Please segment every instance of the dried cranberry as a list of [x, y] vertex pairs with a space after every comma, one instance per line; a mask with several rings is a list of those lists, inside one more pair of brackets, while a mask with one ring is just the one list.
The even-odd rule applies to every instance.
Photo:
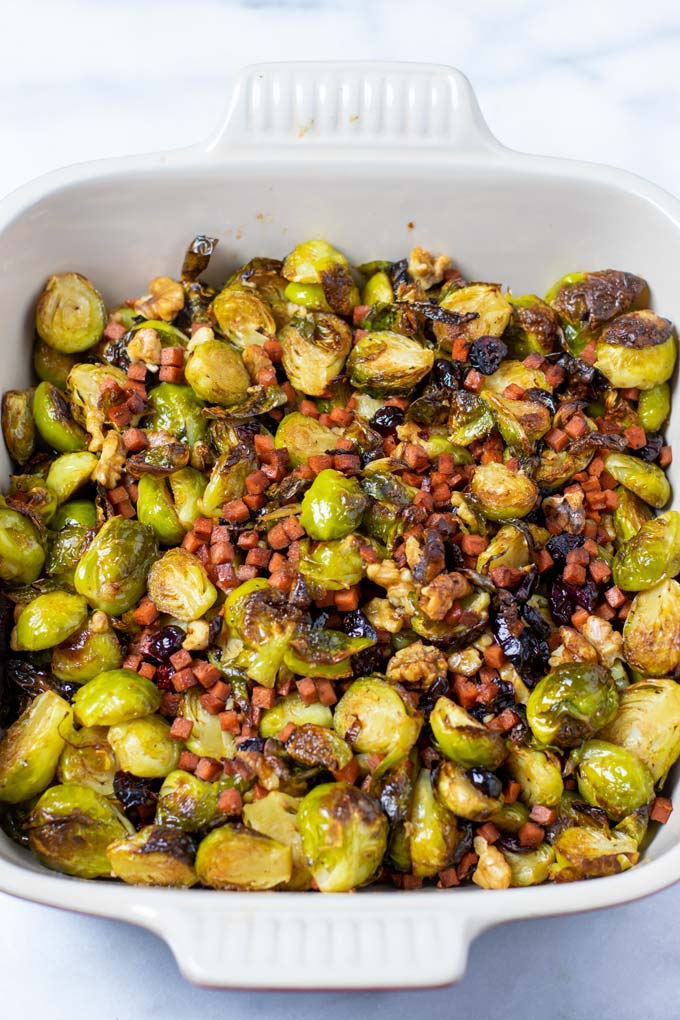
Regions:
[[384, 437], [390, 436], [396, 432], [397, 427], [404, 423], [405, 413], [401, 408], [394, 406], [386, 406], [378, 409], [369, 423], [372, 428]]
[[173, 690], [172, 680], [171, 679], [175, 672], [175, 671], [169, 664], [161, 664], [157, 666], [153, 679], [158, 689], [164, 691]]
[[481, 767], [475, 767], [466, 771], [466, 776], [475, 788], [481, 792], [487, 797], [496, 798], [500, 797], [502, 790], [502, 784], [500, 780], [493, 772]]
[[469, 360], [472, 366], [484, 375], [489, 375], [495, 372], [500, 366], [508, 351], [506, 344], [501, 339], [491, 336], [483, 336], [473, 340], [469, 353]]
[[436, 359], [431, 374], [431, 379], [438, 387], [442, 387], [448, 389], [458, 389], [462, 372], [462, 367], [459, 362], [454, 362], [447, 359]]
[[552, 537], [547, 544], [546, 548], [555, 563], [561, 564], [566, 562], [568, 553], [582, 546], [584, 542], [584, 538], [580, 535], [564, 533]]
[[238, 751], [250, 751], [263, 752], [265, 747], [266, 739], [259, 737], [252, 737], [242, 741], [238, 746]]
[[168, 626], [163, 628], [149, 638], [145, 648], [145, 654], [154, 659], [160, 663], [167, 663], [172, 655], [179, 651], [186, 636], [183, 630], [176, 626]]
[[160, 780], [143, 778], [126, 771], [119, 771], [115, 773], [113, 785], [115, 796], [120, 802], [127, 817], [137, 829], [151, 823], [154, 818], [160, 785]]
[[587, 580], [584, 585], [579, 587], [569, 584], [560, 576], [553, 583], [550, 590], [549, 599], [550, 611], [556, 623], [565, 626], [571, 626], [571, 617], [578, 607], [585, 608], [589, 613], [593, 612], [599, 600], [598, 588], [591, 580]]
[[653, 462], [657, 460], [664, 442], [663, 438], [660, 433], [652, 433], [647, 436], [647, 444], [641, 449], [635, 451], [636, 455], [645, 462]]

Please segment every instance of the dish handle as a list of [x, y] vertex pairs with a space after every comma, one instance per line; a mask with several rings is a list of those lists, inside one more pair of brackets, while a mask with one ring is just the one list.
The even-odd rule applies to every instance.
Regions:
[[460, 71], [446, 66], [411, 63], [363, 62], [285, 63], [250, 65], [238, 74], [222, 125], [203, 151], [216, 158], [235, 155], [239, 150], [270, 149], [294, 151], [297, 155], [331, 147], [357, 155], [368, 150], [376, 151], [402, 149], [409, 158], [439, 150], [451, 154], [459, 153], [490, 154], [503, 149], [487, 127], [469, 81]]

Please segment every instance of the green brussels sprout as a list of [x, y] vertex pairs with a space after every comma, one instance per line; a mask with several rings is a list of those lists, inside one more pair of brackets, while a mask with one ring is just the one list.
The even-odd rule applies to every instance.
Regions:
[[551, 752], [520, 746], [513, 746], [508, 756], [506, 766], [510, 774], [519, 784], [521, 797], [528, 806], [536, 804], [551, 806], [558, 804], [563, 792], [563, 783], [559, 759]]
[[299, 568], [308, 583], [329, 591], [345, 590], [360, 582], [364, 576], [365, 562], [359, 553], [359, 547], [363, 544], [355, 533], [340, 540], [319, 543], [311, 550], [308, 543], [303, 544]]
[[674, 580], [665, 580], [650, 589], [639, 592], [635, 597], [624, 625], [624, 652], [627, 664], [645, 676], [660, 677], [673, 675], [680, 666], [680, 584]]
[[358, 389], [367, 390], [374, 395], [388, 395], [394, 393], [409, 393], [430, 371], [434, 363], [434, 352], [416, 339], [386, 330], [365, 333], [354, 345], [347, 361], [351, 384]]
[[190, 386], [163, 382], [151, 389], [148, 399], [150, 416], [145, 422], [145, 426], [152, 431], [164, 431], [173, 435], [176, 439], [193, 447], [195, 443], [206, 439], [209, 427], [208, 420], [200, 413], [205, 405]]
[[238, 405], [246, 399], [251, 382], [240, 353], [221, 340], [213, 339], [201, 343], [192, 350], [185, 365], [185, 377], [196, 396], [202, 400], [224, 406]]
[[586, 742], [574, 755], [577, 762], [577, 782], [580, 795], [588, 804], [603, 809], [612, 820], [619, 821], [653, 799], [654, 793], [654, 782], [651, 774], [644, 763], [624, 747], [598, 739], [594, 739]]
[[548, 383], [545, 375], [541, 370], [528, 368], [522, 361], [512, 360], [505, 360], [495, 372], [483, 378], [482, 392], [490, 392], [502, 394], [509, 385], [514, 384], [525, 390], [540, 389], [551, 391], [552, 387]]
[[334, 540], [342, 538], [354, 531], [358, 526], [367, 503], [366, 498], [356, 478], [349, 478], [334, 469], [325, 469], [318, 474], [303, 498], [300, 523], [310, 537], [317, 540]]
[[220, 517], [222, 505], [244, 495], [247, 475], [256, 467], [253, 453], [243, 444], [239, 444], [234, 449], [221, 453], [214, 465], [208, 482], [199, 501], [201, 512], [207, 516]]
[[669, 416], [671, 404], [670, 386], [667, 382], [663, 382], [641, 392], [639, 397], [637, 410], [639, 421], [646, 432], [655, 432], [659, 430]]
[[297, 301], [311, 307], [326, 307], [341, 315], [349, 315], [353, 307], [359, 303], [359, 292], [351, 275], [347, 258], [326, 242], [321, 240], [314, 240], [298, 245], [284, 260], [282, 271], [284, 277], [290, 282], [285, 291], [286, 297], [293, 302], [297, 293], [298, 297], [306, 296], [307, 301]]
[[323, 892], [345, 892], [370, 882], [380, 865], [386, 850], [388, 833], [388, 821], [376, 802], [354, 786], [343, 781], [318, 785], [304, 797], [298, 810], [297, 818], [304, 853], [317, 887]]
[[[71, 410], [74, 418], [91, 436], [87, 447], [94, 452], [101, 450], [104, 440], [103, 428], [108, 408], [106, 395], [113, 384], [121, 388], [125, 387], [127, 380], [125, 372], [115, 366], [96, 363], [77, 363], [68, 375], [67, 386]], [[68, 447], [69, 451], [79, 447]]]
[[535, 352], [546, 355], [560, 349], [564, 339], [559, 318], [556, 311], [534, 294], [515, 297], [508, 297], [512, 309], [511, 318], [506, 334], [509, 352], [513, 358], [522, 359]]
[[385, 756], [375, 771], [379, 776], [401, 758], [406, 756], [417, 741], [423, 722], [422, 718], [400, 695], [397, 689], [383, 679], [376, 677], [365, 677], [352, 683], [335, 707], [333, 722], [336, 733], [349, 742], [355, 752]]
[[91, 347], [102, 338], [107, 319], [106, 307], [101, 296], [88, 279], [77, 273], [70, 272], [51, 276], [40, 296], [36, 311], [36, 329], [42, 340], [57, 351], [65, 353], [79, 353]]
[[33, 583], [39, 576], [45, 560], [45, 553], [38, 530], [29, 517], [7, 507], [0, 505], [0, 579], [9, 585], [24, 585]]
[[555, 861], [555, 851], [549, 843], [543, 842], [533, 850], [518, 852], [502, 848], [501, 851], [512, 871], [511, 887], [526, 887], [540, 884], [546, 881], [550, 875], [551, 869]]
[[88, 500], [73, 500], [62, 505], [57, 510], [49, 525], [50, 529], [57, 532], [70, 525], [76, 525], [81, 526], [85, 529], [95, 529], [97, 522], [97, 511], [94, 503]]
[[290, 846], [241, 825], [227, 824], [214, 830], [200, 842], [195, 862], [196, 872], [202, 884], [217, 889], [234, 889], [261, 890], [274, 888], [289, 882], [292, 875], [292, 854]]
[[656, 464], [644, 462], [639, 458], [620, 453], [608, 453], [604, 459], [606, 469], [622, 485], [650, 505], [656, 508], [661, 508], [669, 501], [671, 493], [669, 482], [665, 474]]
[[537, 441], [550, 430], [552, 419], [549, 409], [539, 401], [509, 399], [493, 392], [487, 391], [481, 395], [491, 409], [498, 429], [506, 444], [525, 454], [533, 452]]
[[33, 355], [33, 366], [37, 376], [41, 381], [45, 381], [57, 386], [60, 390], [65, 390], [69, 373], [78, 360], [76, 355], [62, 353], [51, 347], [38, 337], [35, 343]]
[[50, 382], [41, 382], [35, 390], [33, 402], [33, 413], [36, 427], [45, 443], [59, 452], [73, 452], [84, 450], [88, 443], [87, 434], [73, 418], [68, 404], [62, 392]]
[[200, 700], [201, 693], [195, 689], [185, 692], [180, 711], [182, 716], [193, 723], [192, 733], [185, 742], [186, 749], [202, 757], [221, 758], [233, 758], [236, 748], [234, 737], [230, 733], [221, 729], [218, 717], [205, 709]]
[[108, 844], [133, 832], [131, 825], [112, 803], [88, 787], [72, 783], [50, 787], [41, 797], [33, 809], [26, 824], [30, 848], [42, 863], [51, 869], [82, 878], [110, 877], [111, 869], [106, 853]]
[[310, 309], [310, 310], [332, 312], [333, 310], [327, 300], [323, 288], [320, 284], [306, 284], [288, 283], [284, 291], [284, 295], [289, 302]]
[[534, 478], [540, 487], [555, 489], [562, 487], [577, 473], [586, 469], [594, 455], [594, 449], [584, 448], [576, 452], [569, 449], [557, 452], [545, 447], [541, 452], [539, 462], [534, 472]]
[[616, 537], [620, 545], [627, 542], [637, 534], [642, 525], [653, 519], [654, 513], [647, 504], [632, 492], [620, 485], [616, 490], [618, 501], [613, 514], [613, 521]]
[[22, 465], [26, 463], [32, 457], [35, 447], [35, 425], [32, 406], [35, 390], [31, 388], [23, 391], [17, 390], [8, 390], [3, 394], [1, 409], [2, 430], [6, 446], [13, 460]]
[[545, 299], [558, 313], [564, 322], [567, 346], [574, 353], [579, 353], [585, 345], [589, 334], [596, 332], [603, 325], [633, 307], [644, 293], [647, 286], [644, 280], [630, 273], [613, 270], [604, 270], [593, 272], [579, 272], [566, 275], [555, 283], [547, 293]]
[[645, 764], [656, 784], [662, 785], [671, 767], [680, 755], [680, 685], [669, 679], [648, 679], [634, 683], [622, 692], [619, 709], [614, 719], [600, 731], [599, 736], [604, 740], [623, 747]]
[[148, 715], [111, 726], [108, 733], [108, 737], [121, 769], [143, 778], [164, 778], [177, 768], [181, 748], [180, 743], [171, 737], [169, 724], [158, 715]]
[[97, 457], [92, 453], [85, 451], [66, 453], [56, 458], [50, 465], [46, 480], [47, 487], [54, 493], [60, 505], [67, 500], [83, 485], [90, 480], [92, 474], [98, 463]]
[[73, 699], [74, 711], [76, 722], [82, 726], [113, 726], [155, 712], [161, 702], [161, 693], [152, 681], [130, 669], [120, 668], [101, 673], [80, 687]]
[[350, 327], [341, 319], [335, 315], [323, 312], [311, 312], [307, 318], [296, 317], [279, 332], [279, 340], [283, 349], [282, 361], [287, 377], [294, 388], [310, 396], [321, 396], [326, 390], [331, 381], [342, 373], [345, 362], [352, 345], [352, 335]]
[[491, 462], [476, 467], [471, 483], [471, 492], [485, 517], [492, 520], [503, 520], [508, 518], [523, 517], [535, 507], [539, 496], [538, 488], [533, 479], [519, 471], [514, 471], [499, 463]]
[[137, 521], [116, 516], [109, 519], [100, 530], [79, 562], [75, 572], [74, 585], [78, 593], [85, 596], [91, 606], [113, 616], [118, 616], [133, 608], [145, 592], [147, 575], [150, 567], [157, 554], [155, 537], [151, 529]]
[[436, 743], [445, 756], [466, 768], [481, 766], [492, 770], [497, 768], [506, 757], [506, 749], [502, 736], [488, 729], [462, 708], [448, 698], [442, 696], [438, 698], [430, 717], [430, 724]]
[[464, 390], [458, 390], [451, 393], [451, 402], [449, 416], [449, 437], [452, 443], [465, 447], [487, 435], [494, 428], [494, 419], [488, 405], [479, 397]]
[[72, 729], [58, 762], [57, 777], [61, 784], [73, 783], [92, 789], [103, 796], [112, 796], [114, 792], [114, 779], [117, 769], [117, 763], [112, 749], [107, 740], [107, 731], [105, 727], [85, 727], [78, 730]]
[[335, 449], [337, 438], [336, 434], [328, 427], [323, 425], [315, 419], [297, 412], [291, 412], [282, 419], [277, 429], [274, 439], [275, 447], [279, 449], [287, 448], [290, 464], [294, 468], [307, 463], [310, 457], [324, 454], [328, 451]]
[[614, 584], [626, 591], [640, 591], [652, 588], [665, 579], [676, 575], [680, 570], [680, 514], [676, 511], [668, 511], [643, 524], [634, 536], [619, 549], [614, 559], [612, 567]]
[[667, 381], [672, 375], [676, 358], [676, 341], [671, 323], [648, 309], [622, 315], [603, 329], [596, 346], [597, 356], [595, 367], [617, 388], [635, 387], [645, 390]]
[[501, 336], [509, 322], [512, 309], [506, 297], [502, 295], [500, 285], [485, 283], [474, 283], [467, 286], [449, 291], [440, 301], [440, 307], [463, 316], [476, 315], [471, 321], [452, 326], [435, 322], [434, 332], [441, 346], [446, 350], [451, 350], [454, 340], [462, 336], [470, 340], [483, 336]]
[[123, 660], [122, 650], [115, 632], [110, 626], [107, 615], [98, 611], [92, 617], [89, 622], [64, 642], [54, 647], [51, 656], [51, 671], [58, 679], [83, 684], [101, 674], [119, 668]]
[[159, 791], [155, 819], [156, 825], [176, 827], [186, 832], [193, 832], [207, 829], [219, 815], [217, 803], [222, 786], [217, 782], [208, 782], [184, 770], [177, 769], [166, 776]]
[[0, 739], [0, 801], [15, 804], [29, 799], [41, 793], [53, 779], [59, 758], [65, 745], [65, 735], [68, 731], [71, 713], [69, 704], [50, 689], [37, 696]]
[[244, 288], [226, 286], [214, 299], [211, 307], [213, 316], [223, 336], [242, 350], [253, 344], [262, 344], [265, 340], [274, 336], [276, 332], [276, 323], [270, 310], [262, 299], [253, 292]]
[[268, 306], [272, 312], [279, 328], [287, 322], [289, 317], [288, 303], [284, 295], [286, 281], [281, 274], [282, 262], [275, 259], [256, 257], [234, 273], [227, 283], [233, 289], [243, 289], [247, 291], [254, 291]]
[[259, 730], [260, 736], [267, 738], [274, 737], [286, 727], [289, 722], [297, 726], [312, 725], [319, 727], [333, 727], [333, 718], [331, 709], [320, 702], [314, 702], [308, 706], [298, 694], [290, 694], [281, 699], [270, 709], [265, 710], [260, 719]]
[[[500, 809], [502, 802], [500, 796], [490, 796], [477, 787], [469, 774], [457, 763], [447, 760], [440, 766], [435, 783], [435, 790], [438, 800], [455, 815], [473, 821], [483, 822], [489, 820]], [[500, 782], [498, 785], [500, 794]]]
[[149, 824], [133, 835], [113, 841], [106, 851], [113, 875], [125, 882], [137, 885], [189, 888], [197, 883], [198, 879], [194, 869], [195, 843], [191, 837], [175, 828]]
[[376, 644], [375, 640], [367, 637], [350, 637], [343, 632], [319, 629], [302, 632], [291, 639], [290, 646], [285, 650], [284, 664], [293, 672], [303, 676], [318, 678], [337, 679], [351, 675], [352, 671], [351, 657]]
[[286, 280], [297, 283], [321, 283], [324, 272], [334, 266], [349, 267], [346, 257], [323, 239], [315, 239], [298, 244], [283, 260], [282, 274]]
[[322, 766], [332, 772], [337, 772], [345, 767], [352, 761], [353, 755], [345, 740], [341, 738], [329, 728], [312, 724], [305, 724], [295, 728], [285, 743], [286, 753], [300, 764], [310, 767]]
[[41, 595], [29, 602], [22, 611], [16, 626], [16, 645], [19, 650], [38, 651], [50, 648], [66, 640], [84, 625], [88, 614], [86, 599], [79, 595], [74, 595], [58, 589]]
[[541, 679], [531, 692], [527, 705], [527, 720], [534, 736], [541, 744], [569, 748], [574, 747], [587, 739], [613, 719], [618, 707], [618, 691], [610, 674], [604, 667], [587, 663], [569, 662], [556, 666], [554, 670]]
[[639, 848], [640, 847], [648, 829], [651, 811], [651, 802], [641, 806], [632, 813], [624, 817], [614, 828], [614, 833], [620, 833], [633, 839]]
[[379, 270], [371, 275], [366, 282], [361, 297], [362, 304], [370, 306], [382, 303], [389, 304], [393, 303], [395, 298], [393, 288], [389, 276], [385, 271]]
[[11, 475], [8, 496], [8, 502], [13, 508], [34, 518], [39, 518], [43, 524], [50, 524], [58, 505], [56, 496], [47, 486], [44, 478], [40, 475]]
[[503, 525], [491, 540], [485, 551], [479, 555], [476, 568], [478, 573], [488, 575], [491, 569], [500, 566], [509, 566], [519, 568], [526, 566], [531, 562], [531, 556], [528, 539], [520, 529], [512, 525]]
[[302, 891], [311, 888], [312, 876], [305, 858], [297, 822], [297, 816], [300, 800], [274, 789], [261, 799], [243, 806], [243, 818], [246, 825], [251, 829], [269, 837], [284, 845], [289, 846], [291, 851], [292, 867], [290, 880], [283, 885], [282, 889]]
[[269, 586], [264, 579], [260, 578], [244, 583], [232, 591], [226, 600], [224, 618], [232, 633], [243, 642], [244, 648], [235, 661], [235, 665], [244, 669], [249, 677], [257, 683], [270, 687], [274, 686], [277, 673], [282, 664], [292, 638], [300, 632], [301, 613], [281, 593]]
[[206, 478], [201, 472], [191, 467], [185, 467], [167, 477], [141, 476], [138, 485], [137, 518], [144, 524], [152, 528], [159, 542], [165, 545], [178, 545], [201, 512], [200, 503], [206, 488]]
[[457, 847], [462, 837], [455, 817], [450, 810], [438, 801], [434, 794], [430, 772], [422, 768], [415, 782], [409, 815], [405, 827], [410, 857], [411, 870], [416, 877], [431, 877], [451, 865]]
[[47, 560], [45, 566], [46, 575], [60, 584], [72, 587], [74, 579], [75, 570], [79, 561], [84, 554], [90, 542], [94, 536], [94, 529], [87, 528], [80, 525], [67, 525], [55, 534], [51, 532], [49, 540]]
[[[509, 803], [502, 803], [500, 808], [491, 816], [490, 820], [501, 832], [505, 833], [516, 834], [529, 819], [530, 812], [528, 807], [519, 800]], [[529, 802], [533, 805], [536, 802], [532, 800]]]
[[625, 871], [638, 862], [639, 854], [636, 841], [626, 834], [590, 827], [579, 826], [565, 829], [554, 841], [555, 862], [550, 870], [550, 878], [558, 883], [615, 874]]
[[189, 622], [199, 619], [210, 609], [217, 597], [217, 591], [210, 581], [203, 565], [197, 556], [182, 548], [173, 548], [164, 553], [151, 567], [148, 577], [148, 588], [150, 596], [160, 612], [168, 614], [182, 621]]

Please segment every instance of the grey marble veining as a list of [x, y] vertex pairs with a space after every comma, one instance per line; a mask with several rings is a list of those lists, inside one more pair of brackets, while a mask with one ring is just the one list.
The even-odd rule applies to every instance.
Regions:
[[[492, 130], [505, 144], [524, 150], [612, 163], [644, 175], [672, 191], [680, 192], [680, 7], [676, 1], [572, 0], [567, 4], [531, 0], [460, 2], [380, 0], [251, 0], [236, 4], [227, 0], [108, 0], [0, 0], [3, 48], [0, 69], [0, 196], [29, 178], [65, 163], [191, 143], [212, 133], [220, 119], [233, 69], [244, 63], [280, 59], [407, 59], [455, 64], [470, 77]], [[0, 895], [0, 974], [3, 1016], [112, 1020], [244, 1017], [289, 1020], [357, 1018], [525, 1018], [628, 1020], [643, 1015], [654, 1020], [673, 1020], [678, 1014], [680, 886], [644, 901], [589, 915], [516, 923], [485, 934], [473, 945], [467, 975], [459, 987], [422, 992], [312, 995], [205, 991], [182, 982], [168, 949], [154, 936], [125, 925], [62, 913]]]

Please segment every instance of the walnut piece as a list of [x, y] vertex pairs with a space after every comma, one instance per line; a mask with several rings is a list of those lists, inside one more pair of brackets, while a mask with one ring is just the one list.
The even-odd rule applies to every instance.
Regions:
[[439, 677], [445, 677], [447, 672], [447, 660], [445, 654], [437, 648], [424, 644], [419, 640], [410, 645], [397, 651], [392, 657], [387, 665], [386, 676], [389, 681], [396, 683], [419, 684], [426, 688], [430, 687]]
[[488, 844], [486, 840], [479, 836], [474, 839], [474, 850], [480, 857], [475, 871], [472, 877], [472, 882], [485, 889], [505, 889], [510, 887], [512, 876], [512, 872], [510, 866], [500, 851], [493, 846]]
[[598, 664], [598, 653], [589, 640], [576, 630], [569, 627], [563, 626], [559, 628], [560, 644], [551, 654], [549, 660], [550, 667], [554, 668], [559, 665], [574, 662]]
[[419, 606], [423, 613], [433, 620], [440, 621], [444, 619], [456, 600], [469, 595], [472, 591], [472, 586], [462, 574], [455, 572], [447, 574], [440, 574], [429, 584], [422, 589], [419, 600]]
[[160, 364], [162, 347], [160, 337], [157, 331], [151, 327], [145, 327], [134, 333], [127, 347], [127, 352], [132, 363], [141, 363], [155, 367]]
[[442, 281], [445, 273], [451, 266], [451, 259], [445, 255], [434, 256], [427, 250], [417, 247], [410, 252], [408, 264], [409, 275], [426, 290]]
[[115, 487], [120, 479], [125, 462], [126, 452], [121, 436], [114, 430], [109, 430], [104, 439], [99, 462], [92, 475], [93, 480], [108, 489]]
[[172, 321], [183, 308], [185, 299], [183, 287], [180, 283], [168, 277], [163, 276], [152, 279], [149, 285], [149, 294], [135, 301], [134, 308], [148, 319], [160, 319], [167, 322]]

